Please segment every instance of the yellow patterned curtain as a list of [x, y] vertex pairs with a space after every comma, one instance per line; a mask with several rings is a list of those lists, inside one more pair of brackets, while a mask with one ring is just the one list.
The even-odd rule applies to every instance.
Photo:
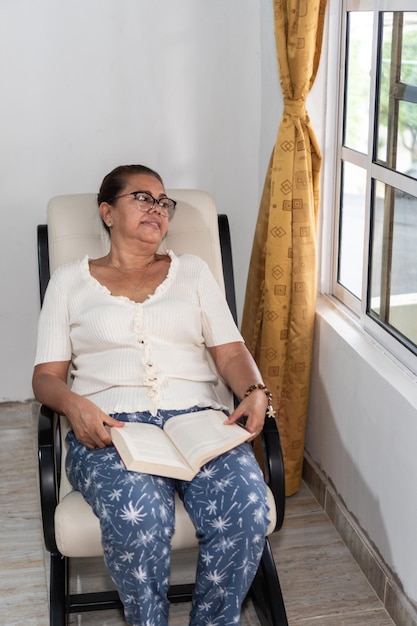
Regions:
[[302, 472], [306, 420], [307, 416], [316, 298], [316, 247], [321, 159], [320, 150], [305, 107], [305, 100], [314, 82], [320, 59], [326, 0], [273, 0], [276, 47], [284, 107], [276, 141], [267, 172], [256, 228], [248, 277], [242, 324], [242, 333], [261, 370], [266, 384], [274, 395], [285, 463], [286, 494], [290, 495], [299, 490]]

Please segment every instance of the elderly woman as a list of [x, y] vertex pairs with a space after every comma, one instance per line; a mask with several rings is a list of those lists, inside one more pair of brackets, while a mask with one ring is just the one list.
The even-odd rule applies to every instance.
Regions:
[[[242, 401], [226, 422], [233, 423], [244, 416], [252, 439], [260, 433], [270, 400], [257, 367], [244, 344], [217, 283], [204, 262], [195, 256], [156, 253], [175, 210], [176, 201], [167, 198], [161, 176], [143, 165], [118, 166], [104, 178], [98, 196], [98, 209], [112, 241], [108, 255], [98, 259], [86, 258], [59, 268], [50, 279], [40, 318], [33, 385], [36, 398], [67, 417], [72, 428], [68, 436], [67, 474], [73, 486], [81, 492], [100, 520], [105, 563], [122, 600], [127, 621], [134, 626], [168, 625], [170, 542], [174, 529], [174, 494], [177, 490], [194, 524], [200, 546], [195, 589], [189, 623], [194, 626], [238, 624], [242, 603], [256, 572], [263, 548], [268, 519], [266, 485], [248, 442], [208, 462], [190, 482], [127, 471], [119, 459], [109, 435], [109, 427], [122, 427], [128, 420], [162, 425], [174, 415], [210, 408], [226, 410], [215, 389], [220, 375]], [[73, 379], [71, 389], [67, 384], [69, 368]], [[208, 353], [213, 359], [218, 372], [209, 364]]]

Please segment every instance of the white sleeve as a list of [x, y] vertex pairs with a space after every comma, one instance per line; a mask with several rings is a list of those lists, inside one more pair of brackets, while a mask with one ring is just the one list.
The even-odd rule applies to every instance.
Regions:
[[232, 342], [244, 342], [243, 338], [236, 325], [225, 297], [208, 266], [205, 263], [200, 275], [199, 286], [199, 295], [202, 314], [203, 332], [206, 344], [209, 347]]
[[35, 365], [42, 363], [58, 361], [67, 361], [71, 360], [71, 349], [68, 306], [67, 299], [58, 284], [58, 283], [53, 275], [48, 284], [38, 323], [38, 331], [37, 346], [35, 360]]

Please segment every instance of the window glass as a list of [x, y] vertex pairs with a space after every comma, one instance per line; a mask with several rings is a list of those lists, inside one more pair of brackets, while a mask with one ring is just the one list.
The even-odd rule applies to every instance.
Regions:
[[402, 83], [410, 85], [417, 86], [417, 43], [416, 39], [417, 35], [417, 12], [406, 12], [402, 14], [403, 16], [403, 33], [401, 49], [402, 49], [400, 76]]
[[372, 33], [373, 15], [370, 11], [358, 13], [350, 12], [348, 17], [346, 80], [347, 88], [344, 127], [344, 145], [363, 153], [368, 153], [369, 106], [370, 100], [370, 79], [372, 48], [372, 38], [368, 35]]
[[373, 206], [372, 237], [372, 261], [370, 311], [382, 322], [388, 324], [417, 346], [417, 266], [415, 253], [417, 241], [417, 198], [380, 182], [376, 182]]
[[382, 43], [380, 53], [380, 77], [377, 157], [379, 162], [390, 168], [416, 178], [417, 170], [417, 12], [388, 12], [382, 14]]
[[339, 237], [341, 243], [339, 250], [338, 281], [356, 297], [360, 299], [362, 288], [363, 253], [364, 242], [366, 175], [366, 170], [345, 161], [342, 165], [342, 186], [340, 216]]

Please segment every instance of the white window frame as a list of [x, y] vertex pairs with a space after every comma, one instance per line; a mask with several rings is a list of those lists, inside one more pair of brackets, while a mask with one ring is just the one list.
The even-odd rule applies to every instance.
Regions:
[[[325, 152], [322, 182], [323, 205], [335, 208], [325, 214], [322, 236], [321, 292], [327, 295], [385, 350], [413, 374], [417, 374], [417, 356], [368, 315], [366, 311], [369, 256], [371, 190], [372, 178], [397, 188], [400, 179], [402, 188], [412, 195], [417, 195], [416, 190], [417, 182], [408, 177], [372, 162], [376, 83], [378, 13], [385, 11], [417, 11], [416, 0], [337, 0], [332, 3], [329, 11], [328, 72], [327, 85], [326, 136], [335, 138], [333, 144], [336, 148], [331, 156], [329, 149]], [[374, 11], [371, 83], [369, 110], [368, 154], [365, 155], [342, 146], [343, 118], [343, 100], [345, 76], [346, 17], [349, 11]], [[340, 204], [340, 180], [342, 159], [367, 170], [365, 224], [363, 258], [362, 295], [359, 301], [337, 281]], [[339, 86], [335, 99], [335, 83]], [[325, 261], [331, 258], [331, 264]], [[327, 140], [327, 148], [331, 145]]]

